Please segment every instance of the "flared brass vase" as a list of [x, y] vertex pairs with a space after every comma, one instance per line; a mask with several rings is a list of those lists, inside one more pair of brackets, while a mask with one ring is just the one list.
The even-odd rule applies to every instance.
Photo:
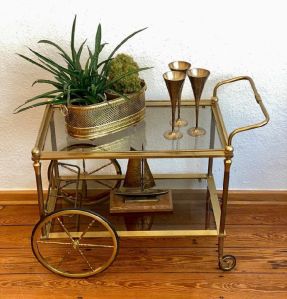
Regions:
[[207, 80], [210, 74], [208, 70], [200, 68], [194, 68], [187, 71], [187, 74], [189, 78], [192, 88], [194, 95], [196, 107], [196, 125], [188, 130], [188, 134], [194, 137], [203, 135], [207, 132], [202, 128], [198, 126], [199, 118], [199, 104], [204, 87]]
[[[168, 66], [171, 71], [179, 71], [183, 73], [184, 73], [185, 77], [186, 77], [187, 70], [190, 69], [191, 65], [189, 62], [183, 61], [175, 61], [168, 64]], [[188, 124], [187, 120], [181, 118], [180, 112], [181, 110], [181, 95], [178, 101], [177, 105], [178, 109], [178, 114], [177, 118], [175, 122], [175, 126], [178, 127], [183, 127], [188, 125]]]
[[177, 103], [181, 96], [182, 89], [185, 78], [185, 74], [183, 72], [177, 71], [170, 71], [163, 74], [163, 77], [165, 81], [169, 94], [171, 103], [172, 113], [172, 120], [171, 127], [172, 127], [171, 131], [168, 131], [164, 133], [164, 137], [169, 140], [176, 140], [182, 138], [183, 134], [179, 131], [175, 131], [175, 115], [176, 107]]

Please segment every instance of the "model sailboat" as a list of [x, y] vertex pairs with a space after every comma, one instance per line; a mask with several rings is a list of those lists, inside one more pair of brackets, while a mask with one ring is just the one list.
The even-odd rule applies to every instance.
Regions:
[[149, 200], [156, 199], [157, 196], [162, 195], [168, 193], [168, 190], [157, 189], [153, 189], [155, 182], [146, 159], [129, 159], [128, 163], [127, 170], [124, 182], [123, 187], [116, 191], [115, 190], [115, 194], [135, 199], [141, 200], [145, 199]]

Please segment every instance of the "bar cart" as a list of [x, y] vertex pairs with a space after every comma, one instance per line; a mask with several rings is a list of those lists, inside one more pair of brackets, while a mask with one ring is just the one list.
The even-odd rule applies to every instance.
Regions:
[[[48, 106], [45, 111], [35, 147], [32, 151], [37, 187], [40, 219], [32, 233], [31, 244], [34, 254], [41, 264], [53, 272], [68, 277], [87, 277], [103, 271], [111, 265], [119, 251], [119, 238], [128, 237], [148, 237], [213, 236], [218, 238], [218, 260], [219, 268], [226, 271], [233, 269], [237, 261], [234, 256], [224, 254], [225, 223], [230, 170], [233, 154], [232, 139], [238, 133], [263, 126], [268, 123], [269, 117], [251, 77], [243, 76], [220, 82], [215, 86], [211, 100], [202, 100], [200, 104], [201, 121], [207, 131], [206, 135], [194, 138], [186, 134], [186, 129], [182, 128], [183, 138], [179, 140], [167, 140], [163, 138], [163, 133], [168, 125], [170, 116], [170, 103], [166, 101], [146, 101], [145, 120], [118, 133], [87, 141], [73, 139], [67, 135], [63, 118], [58, 107]], [[110, 194], [119, 188], [125, 177], [124, 162], [130, 159], [148, 159], [150, 166], [160, 160], [163, 172], [152, 173], [158, 187], [170, 189], [169, 208], [161, 209], [154, 203], [147, 203], [149, 210], [134, 210], [124, 209], [117, 213], [111, 205]], [[248, 80], [265, 118], [262, 122], [236, 129], [228, 135], [225, 127], [218, 103], [217, 91], [219, 86], [239, 80]], [[216, 157], [224, 160], [223, 190], [221, 202], [219, 201], [213, 175], [213, 161]], [[182, 165], [183, 158], [187, 161], [204, 161], [205, 171], [197, 174], [189, 171], [168, 173], [165, 168], [175, 169], [179, 164], [179, 169], [186, 169]], [[182, 116], [190, 120], [195, 112], [195, 101], [182, 101]], [[50, 162], [47, 173], [48, 189], [47, 194], [43, 189], [41, 165], [44, 160]]]

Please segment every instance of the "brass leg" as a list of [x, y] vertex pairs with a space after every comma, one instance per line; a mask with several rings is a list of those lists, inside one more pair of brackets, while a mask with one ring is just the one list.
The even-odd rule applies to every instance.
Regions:
[[219, 266], [222, 270], [227, 271], [231, 270], [234, 268], [236, 264], [236, 260], [234, 256], [230, 255], [223, 255], [224, 241], [225, 224], [226, 220], [227, 203], [228, 197], [229, 180], [230, 174], [230, 168], [232, 163], [231, 158], [226, 158], [224, 161], [224, 171], [223, 192], [222, 198], [221, 213], [220, 224], [218, 242], [218, 254]]
[[34, 169], [35, 173], [37, 189], [38, 201], [39, 210], [39, 214], [41, 219], [45, 216], [44, 201], [44, 197], [42, 184], [41, 169], [41, 163], [39, 160], [35, 160], [33, 164]]
[[[206, 205], [206, 214], [205, 229], [208, 229], [210, 226], [210, 193], [208, 188], [207, 186]], [[214, 148], [215, 138], [215, 122], [214, 117], [212, 112], [210, 127], [210, 149], [212, 149]], [[208, 176], [212, 176], [213, 174], [213, 158], [210, 157], [208, 160]]]
[[207, 187], [206, 200], [206, 204], [205, 219], [205, 228], [206, 230], [210, 228], [210, 193]]
[[[213, 113], [212, 112], [210, 127], [210, 147], [208, 148], [212, 149], [214, 148], [215, 140], [215, 121]], [[208, 161], [208, 176], [212, 176], [213, 160], [213, 158], [209, 158]]]

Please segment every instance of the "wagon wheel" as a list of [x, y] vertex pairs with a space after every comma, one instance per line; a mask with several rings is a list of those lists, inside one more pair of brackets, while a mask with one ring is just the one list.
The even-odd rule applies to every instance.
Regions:
[[[106, 180], [94, 179], [85, 179], [85, 176], [94, 175], [107, 174], [118, 175], [122, 174], [120, 166], [116, 159], [106, 159], [90, 160], [83, 159], [70, 161], [70, 164], [77, 163], [74, 168], [69, 165], [65, 165], [65, 163], [61, 163], [61, 170], [65, 175], [66, 179], [65, 183], [62, 179], [62, 185], [60, 183], [58, 192], [59, 196], [63, 197], [70, 202], [75, 203], [76, 197], [76, 191], [70, 189], [73, 185], [75, 189], [77, 171], [75, 167], [79, 167], [80, 171], [79, 190], [79, 196], [83, 205], [91, 205], [99, 203], [109, 198], [109, 195], [111, 190], [119, 187], [121, 183], [121, 179]], [[72, 151], [80, 148], [87, 149], [95, 147], [89, 144], [77, 144], [62, 149], [62, 151]], [[48, 175], [49, 181], [53, 176], [53, 168], [57, 166], [57, 161], [51, 161], [48, 168]]]
[[103, 271], [111, 265], [117, 255], [119, 246], [119, 239], [116, 232], [109, 222], [99, 215], [91, 211], [75, 209], [65, 209], [49, 214], [37, 223], [33, 230], [31, 240], [31, 244], [34, 255], [42, 265], [51, 271], [62, 276], [79, 278], [92, 276]]
[[233, 269], [236, 265], [236, 260], [235, 256], [231, 255], [227, 255], [223, 256], [221, 260], [219, 262], [219, 268], [224, 271], [229, 271]]

